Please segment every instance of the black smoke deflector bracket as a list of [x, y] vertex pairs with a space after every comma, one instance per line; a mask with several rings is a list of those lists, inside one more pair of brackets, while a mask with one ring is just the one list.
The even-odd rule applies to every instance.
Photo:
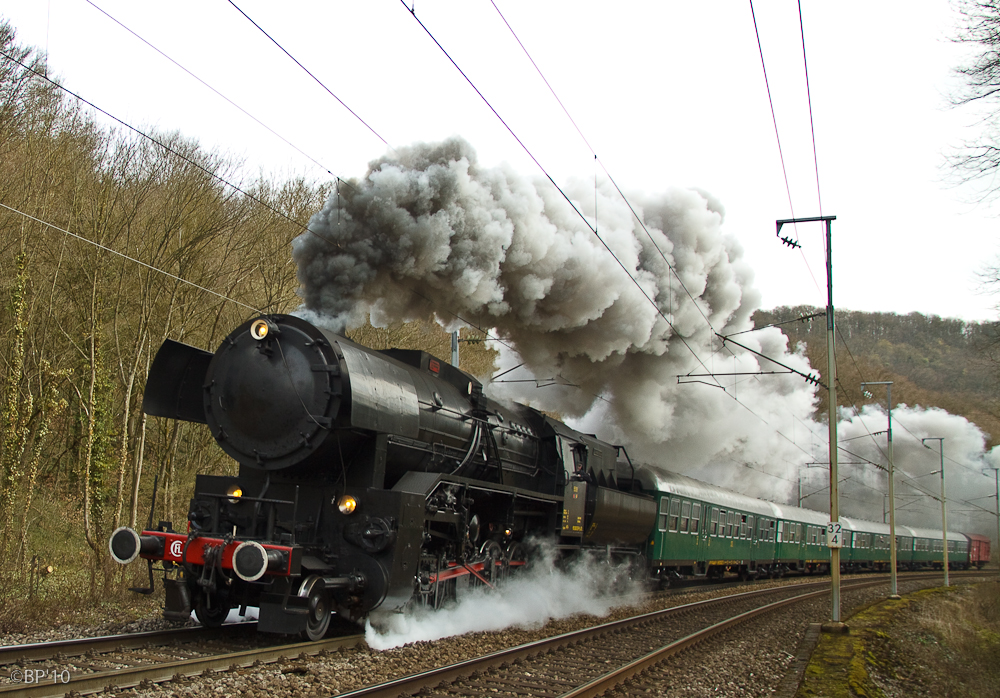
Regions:
[[167, 338], [160, 347], [150, 369], [144, 393], [142, 409], [147, 415], [171, 418], [191, 422], [206, 423], [202, 396], [205, 376], [210, 362], [214, 354]]

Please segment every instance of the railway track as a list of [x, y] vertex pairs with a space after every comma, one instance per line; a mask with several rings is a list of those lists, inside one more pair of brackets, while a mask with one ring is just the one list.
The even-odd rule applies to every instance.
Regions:
[[358, 645], [363, 639], [363, 635], [354, 634], [325, 639], [318, 642], [273, 642], [273, 638], [256, 634], [253, 623], [241, 623], [214, 629], [197, 627], [16, 646], [0, 647], [0, 696], [22, 696], [33, 698], [64, 695], [72, 691], [81, 695], [98, 692], [110, 687], [124, 689], [166, 681], [178, 677], [188, 677], [275, 662], [283, 659], [315, 655], [342, 647]]
[[[510, 686], [515, 693], [560, 696], [597, 695], [667, 657], [703, 640], [713, 634], [785, 605], [829, 593], [829, 579], [749, 591], [676, 607], [532, 643], [446, 667], [343, 694], [353, 696], [391, 696], [420, 693], [477, 694]], [[181, 677], [190, 677], [318, 655], [363, 643], [363, 635], [351, 634], [315, 642], [271, 643], [269, 637], [253, 632], [251, 622], [212, 630], [193, 628], [0, 648], [0, 682], [0, 695], [37, 696], [87, 695], [112, 687], [120, 689], [144, 686]], [[885, 576], [844, 580], [844, 590], [885, 584]], [[907, 575], [908, 579], [940, 579], [940, 573]], [[577, 677], [586, 677], [587, 687], [578, 686]]]
[[[639, 675], [667, 659], [739, 625], [789, 606], [830, 594], [829, 579], [783, 587], [763, 589], [684, 605], [546, 639], [407, 677], [341, 694], [339, 698], [388, 698], [419, 693], [422, 697], [468, 695], [532, 695], [562, 698], [581, 698], [602, 695]], [[885, 584], [885, 578], [843, 580], [842, 590], [851, 591]], [[940, 573], [920, 573], [906, 576], [907, 581], [940, 580]]]

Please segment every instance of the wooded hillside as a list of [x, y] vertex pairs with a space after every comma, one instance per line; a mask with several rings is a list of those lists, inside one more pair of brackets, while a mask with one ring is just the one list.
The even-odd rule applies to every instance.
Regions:
[[[893, 402], [928, 407], [934, 406], [965, 417], [987, 433], [989, 448], [1000, 442], [1000, 399], [997, 392], [1000, 367], [991, 356], [996, 345], [996, 323], [977, 323], [917, 313], [904, 315], [836, 310], [836, 345], [838, 384], [838, 404], [847, 407], [865, 404], [860, 388], [861, 381], [893, 381], [892, 392]], [[780, 323], [792, 349], [804, 343], [810, 363], [826, 383], [827, 362], [825, 309], [808, 306], [796, 306], [756, 312], [753, 319], [757, 327]], [[817, 416], [824, 418], [827, 410], [825, 392], [821, 390]], [[808, 320], [794, 321], [818, 313], [819, 317]]]
[[[239, 162], [176, 133], [106, 129], [47, 78], [47, 67], [36, 50], [18, 45], [12, 28], [0, 20], [0, 48], [7, 57], [0, 60], [0, 366], [0, 603], [21, 595], [29, 561], [36, 556], [65, 573], [71, 569], [88, 574], [90, 595], [111, 588], [119, 567], [108, 563], [107, 537], [118, 525], [143, 526], [148, 515], [183, 530], [195, 472], [235, 473], [236, 464], [223, 455], [203, 425], [147, 418], [140, 412], [145, 376], [160, 344], [169, 337], [213, 352], [231, 330], [254, 314], [292, 312], [300, 303], [290, 241], [304, 232], [311, 215], [322, 207], [331, 185], [296, 179], [276, 181], [260, 176], [248, 178]], [[448, 335], [436, 324], [378, 330], [361, 328], [361, 339], [377, 347], [429, 348], [450, 359]], [[474, 343], [462, 344], [463, 366], [489, 373], [495, 355]], [[154, 480], [158, 481], [156, 511], [149, 513]]]

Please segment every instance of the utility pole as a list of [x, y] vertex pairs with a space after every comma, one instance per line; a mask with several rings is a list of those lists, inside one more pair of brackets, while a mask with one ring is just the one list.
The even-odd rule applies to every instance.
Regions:
[[890, 542], [890, 599], [897, 600], [901, 598], [898, 593], [897, 574], [897, 555], [895, 513], [893, 452], [891, 407], [892, 409], [891, 392], [892, 381], [882, 381], [878, 382], [862, 382], [861, 388], [867, 398], [871, 398], [872, 394], [865, 389], [867, 385], [885, 385], [887, 389], [887, 400], [888, 428], [887, 432], [888, 444], [887, 450], [888, 454], [888, 488], [889, 510]]
[[[998, 555], [998, 559], [1000, 559], [1000, 468], [988, 468], [984, 470], [994, 470], [996, 480], [997, 518], [997, 539], [996, 550]], [[991, 558], [992, 556], [992, 550], [991, 552]]]
[[459, 367], [459, 331], [455, 331], [451, 333], [451, 363], [455, 368]]
[[943, 554], [944, 582], [945, 587], [949, 587], [949, 559], [946, 510], [945, 483], [945, 474], [943, 460], [943, 437], [929, 437], [920, 439], [925, 448], [929, 448], [925, 442], [935, 440], [939, 441], [940, 459], [942, 522]]
[[828, 361], [827, 373], [830, 475], [830, 522], [827, 527], [827, 544], [830, 550], [832, 622], [823, 626], [824, 630], [830, 632], [846, 632], [847, 626], [841, 621], [840, 576], [840, 549], [842, 545], [842, 530], [839, 521], [839, 492], [838, 459], [835, 342], [835, 328], [832, 283], [832, 222], [837, 216], [820, 216], [815, 217], [780, 220], [776, 221], [776, 235], [787, 245], [797, 248], [800, 244], [788, 238], [781, 238], [780, 231], [784, 224], [790, 224], [812, 222], [824, 222], [826, 230], [827, 310], [826, 308]]

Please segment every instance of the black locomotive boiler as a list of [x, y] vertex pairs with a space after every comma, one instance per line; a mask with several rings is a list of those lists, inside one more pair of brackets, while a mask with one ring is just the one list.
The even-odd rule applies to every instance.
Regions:
[[163, 561], [166, 617], [185, 620], [193, 609], [202, 625], [219, 625], [233, 607], [259, 607], [259, 630], [322, 637], [334, 613], [356, 621], [374, 609], [397, 610], [414, 603], [437, 607], [455, 595], [458, 579], [492, 587], [527, 562], [531, 540], [548, 539], [563, 553], [596, 547], [613, 558], [640, 558], [657, 517], [655, 499], [639, 493], [639, 483], [623, 449], [578, 432], [527, 406], [491, 401], [476, 378], [419, 350], [374, 351], [293, 316], [268, 315], [246, 322], [229, 335], [214, 354], [169, 340], [160, 348], [147, 380], [143, 409], [149, 415], [207, 424], [220, 447], [240, 464], [237, 476], [197, 475], [185, 531], [174, 531], [168, 521], [139, 533], [123, 527], [112, 534], [109, 545], [113, 558], [124, 565], [139, 557], [152, 561]]

